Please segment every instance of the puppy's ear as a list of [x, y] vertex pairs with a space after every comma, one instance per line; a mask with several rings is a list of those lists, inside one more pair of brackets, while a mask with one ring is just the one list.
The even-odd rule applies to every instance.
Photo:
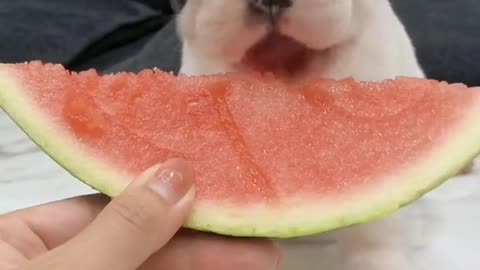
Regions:
[[171, 7], [172, 9], [175, 13], [179, 13], [183, 8], [186, 4], [188, 0], [170, 0]]

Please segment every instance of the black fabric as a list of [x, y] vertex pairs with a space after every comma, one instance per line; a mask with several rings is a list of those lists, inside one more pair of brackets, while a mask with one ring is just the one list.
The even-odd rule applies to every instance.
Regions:
[[90, 68], [95, 68], [101, 71], [106, 72], [131, 71], [136, 72], [146, 68], [151, 68], [155, 67], [167, 71], [177, 72], [180, 66], [181, 48], [181, 44], [176, 34], [175, 22], [172, 20], [157, 32], [150, 34], [141, 39], [117, 48], [106, 53], [90, 61], [85, 62], [76, 69], [82, 70]]
[[430, 78], [445, 80], [451, 82], [462, 82], [472, 86], [480, 86], [480, 6], [477, 0], [392, 0], [394, 7], [397, 11], [414, 41], [421, 64]]
[[[123, 46], [127, 46], [156, 32], [170, 21], [170, 15], [161, 9], [161, 6], [154, 7], [148, 2], [128, 0], [25, 0], [18, 1], [5, 0], [0, 0], [0, 24], [3, 28], [0, 32], [0, 62], [20, 62], [34, 59], [65, 64], [66, 66], [74, 68], [82, 66], [85, 62]], [[117, 55], [122, 59], [127, 55]]]
[[[180, 53], [180, 43], [177, 38], [171, 10], [168, 5], [168, 0], [0, 0], [0, 24], [3, 28], [0, 32], [0, 62], [18, 62], [35, 59], [61, 63], [74, 70], [95, 68], [105, 72], [129, 70], [138, 71], [144, 68], [156, 67], [175, 72], [179, 69]], [[480, 16], [480, 9], [476, 0], [391, 0], [394, 6], [406, 26], [414, 41], [421, 64], [431, 78], [446, 80], [450, 82], [462, 82], [472, 85], [480, 85], [480, 25], [477, 21]]]

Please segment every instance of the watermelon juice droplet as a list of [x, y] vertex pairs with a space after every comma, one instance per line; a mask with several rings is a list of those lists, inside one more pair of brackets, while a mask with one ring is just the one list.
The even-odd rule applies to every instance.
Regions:
[[332, 94], [327, 90], [329, 89], [323, 88], [324, 89], [314, 86], [316, 85], [306, 85], [298, 88], [301, 96], [305, 99], [307, 103], [308, 103], [314, 107], [319, 108], [324, 108], [331, 105], [333, 102], [334, 98]]
[[92, 99], [84, 95], [69, 94], [67, 94], [62, 112], [65, 121], [70, 127], [78, 138], [99, 138], [105, 135], [105, 130], [103, 126], [106, 123], [102, 112], [94, 104]]

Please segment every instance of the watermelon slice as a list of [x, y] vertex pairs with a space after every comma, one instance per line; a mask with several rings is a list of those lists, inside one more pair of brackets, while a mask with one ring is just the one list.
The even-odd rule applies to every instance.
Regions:
[[30, 63], [0, 65], [0, 105], [21, 128], [49, 155], [73, 175], [104, 194], [115, 197], [144, 169], [170, 158], [186, 158], [193, 162], [196, 172], [197, 197], [193, 212], [185, 226], [194, 229], [235, 236], [287, 238], [310, 235], [383, 217], [416, 200], [457, 173], [480, 153], [480, 89], [470, 89], [463, 85], [411, 78], [401, 78], [379, 82], [356, 82], [352, 80], [315, 80], [295, 84], [283, 82], [267, 76], [231, 74], [197, 77], [177, 76], [157, 70], [146, 70], [137, 74], [127, 73], [100, 75], [92, 70], [79, 73], [71, 73], [58, 64]]

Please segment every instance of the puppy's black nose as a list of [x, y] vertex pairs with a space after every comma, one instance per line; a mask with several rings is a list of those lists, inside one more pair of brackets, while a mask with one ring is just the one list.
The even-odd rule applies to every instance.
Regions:
[[249, 0], [251, 7], [256, 10], [265, 13], [272, 15], [275, 15], [280, 11], [284, 9], [289, 8], [292, 4], [292, 0]]
[[269, 7], [274, 7], [276, 6], [280, 8], [287, 8], [291, 6], [292, 4], [292, 0], [258, 0], [255, 2], [260, 2], [261, 4], [261, 5]]

